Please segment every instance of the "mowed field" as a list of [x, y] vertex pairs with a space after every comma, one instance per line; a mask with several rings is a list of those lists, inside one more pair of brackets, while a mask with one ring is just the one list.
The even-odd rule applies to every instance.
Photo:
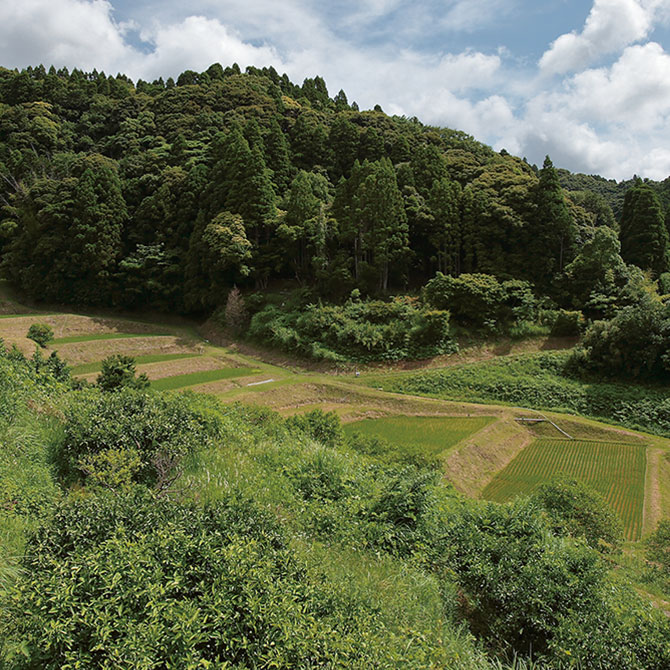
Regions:
[[596, 441], [557, 439], [537, 439], [527, 447], [499, 473], [481, 493], [484, 499], [500, 502], [506, 502], [518, 495], [529, 493], [540, 484], [559, 474], [575, 477], [600, 493], [617, 513], [623, 522], [627, 540], [639, 540], [642, 528], [645, 493], [646, 449], [644, 445]]
[[422, 416], [393, 416], [375, 419], [367, 419], [347, 424], [344, 431], [349, 435], [356, 432], [371, 436], [378, 436], [412, 454], [420, 454], [427, 457], [437, 457], [464, 439], [488, 425], [495, 418], [485, 416], [465, 417]]

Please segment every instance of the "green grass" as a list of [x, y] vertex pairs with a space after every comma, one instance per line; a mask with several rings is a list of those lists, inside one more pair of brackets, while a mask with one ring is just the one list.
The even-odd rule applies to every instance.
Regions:
[[600, 493], [620, 516], [628, 539], [639, 540], [642, 526], [645, 486], [646, 450], [644, 446], [612, 442], [574, 441], [563, 439], [538, 439], [526, 448], [493, 479], [481, 494], [483, 498], [497, 502], [506, 502], [518, 495], [531, 493], [539, 484], [548, 481], [558, 474], [563, 474], [577, 478]]
[[241, 367], [239, 368], [226, 368], [199, 372], [173, 376], [155, 380], [151, 382], [151, 387], [156, 390], [173, 390], [221, 380], [247, 376], [258, 373], [258, 369]]
[[[169, 361], [188, 358], [199, 357], [201, 354], [187, 353], [182, 354], [159, 354], [140, 356], [134, 357], [135, 363], [138, 365]], [[72, 367], [72, 373], [76, 375], [81, 375], [101, 371], [102, 365], [102, 361], [90, 363]]]
[[443, 400], [504, 404], [520, 407], [567, 412], [619, 424], [637, 430], [642, 430], [658, 435], [670, 437], [670, 387], [646, 386], [629, 382], [604, 381], [600, 379], [578, 379], [564, 375], [563, 371], [569, 351], [503, 357], [493, 360], [428, 371], [365, 377], [365, 384], [388, 391], [439, 398]]
[[50, 345], [75, 343], [101, 340], [122, 339], [134, 338], [157, 337], [168, 335], [168, 333], [103, 333], [101, 334], [93, 334], [73, 336], [58, 338], [51, 341]]
[[445, 451], [472, 434], [483, 428], [492, 421], [493, 417], [431, 417], [396, 416], [380, 419], [367, 419], [346, 425], [344, 429], [348, 435], [357, 432], [370, 436], [379, 436], [413, 454], [420, 454], [427, 457], [434, 457]]

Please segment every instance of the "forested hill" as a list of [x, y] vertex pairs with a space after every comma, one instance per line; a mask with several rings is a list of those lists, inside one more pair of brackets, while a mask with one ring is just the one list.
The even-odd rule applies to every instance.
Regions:
[[320, 76], [296, 85], [272, 69], [212, 66], [205, 72], [184, 71], [177, 79], [150, 83], [102, 73], [32, 68], [20, 72], [0, 68], [0, 174], [2, 274], [36, 300], [205, 312], [222, 303], [231, 286], [264, 287], [282, 280], [297, 281], [321, 298], [338, 301], [357, 287], [365, 296], [420, 287], [440, 271], [446, 274], [478, 273], [531, 282], [536, 293], [577, 308], [580, 299], [557, 289], [573, 283], [565, 271], [599, 228], [615, 231], [601, 239], [618, 260], [616, 215], [623, 214], [623, 192], [633, 184], [646, 204], [644, 233], [654, 244], [639, 241], [640, 226], [622, 226], [620, 256], [658, 276], [669, 269], [668, 235], [658, 194], [664, 195], [666, 184], [617, 183], [555, 170], [548, 160], [541, 170], [502, 150], [499, 154], [461, 131], [425, 126], [419, 120], [387, 116], [379, 107], [363, 112], [341, 91], [332, 98]]

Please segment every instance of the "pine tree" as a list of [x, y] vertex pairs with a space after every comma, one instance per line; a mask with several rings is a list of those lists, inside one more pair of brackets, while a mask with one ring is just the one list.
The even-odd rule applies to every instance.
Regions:
[[434, 221], [432, 228], [431, 241], [438, 254], [438, 269], [444, 273], [457, 275], [460, 273], [461, 221], [461, 188], [459, 184], [444, 178], [434, 182], [428, 202]]

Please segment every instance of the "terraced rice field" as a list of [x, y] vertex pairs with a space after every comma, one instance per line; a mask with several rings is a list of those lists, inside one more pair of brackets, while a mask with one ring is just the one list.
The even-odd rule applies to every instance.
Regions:
[[473, 417], [403, 416], [395, 416], [376, 419], [367, 419], [345, 425], [345, 433], [350, 434], [357, 432], [367, 435], [379, 436], [394, 444], [402, 447], [410, 453], [419, 453], [428, 457], [434, 457], [449, 449], [470, 435], [480, 430], [493, 421], [492, 417], [481, 416]]
[[248, 376], [253, 374], [258, 371], [252, 368], [235, 367], [231, 368], [223, 368], [161, 378], [151, 382], [151, 387], [157, 390], [174, 390], [187, 387], [199, 385], [221, 380]]
[[642, 529], [645, 489], [646, 449], [643, 445], [593, 441], [574, 441], [563, 439], [538, 439], [527, 447], [492, 480], [482, 493], [483, 498], [498, 502], [505, 502], [518, 495], [529, 493], [540, 484], [548, 481], [558, 474], [564, 474], [578, 479], [600, 493], [620, 516], [623, 523], [627, 539], [638, 540]]

